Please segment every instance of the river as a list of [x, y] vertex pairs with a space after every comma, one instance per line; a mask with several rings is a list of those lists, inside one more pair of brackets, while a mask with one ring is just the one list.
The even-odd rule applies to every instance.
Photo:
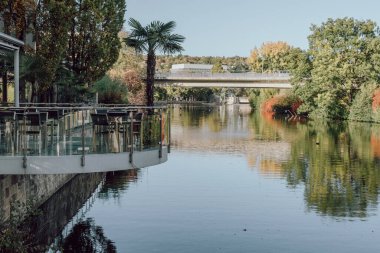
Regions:
[[[55, 240], [51, 247], [67, 249], [82, 249], [90, 252], [92, 248], [103, 248], [107, 252], [308, 252], [379, 252], [380, 218], [378, 206], [380, 181], [380, 126], [363, 123], [295, 120], [283, 118], [275, 119], [270, 115], [262, 115], [256, 112], [251, 113], [249, 106], [174, 106], [172, 113], [172, 150], [168, 162], [158, 166], [97, 176], [83, 175], [66, 190], [62, 190], [53, 196], [53, 200], [45, 204], [44, 210], [54, 209], [60, 202], [62, 213], [72, 213], [65, 228]], [[84, 200], [79, 205], [77, 200], [71, 196], [83, 188], [83, 182], [87, 182], [88, 193], [80, 193]], [[50, 218], [47, 223], [63, 223]]]

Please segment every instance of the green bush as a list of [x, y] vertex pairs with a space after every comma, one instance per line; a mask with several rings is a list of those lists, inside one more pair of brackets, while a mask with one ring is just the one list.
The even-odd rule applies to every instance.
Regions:
[[315, 118], [320, 118], [341, 119], [347, 119], [349, 112], [349, 107], [347, 102], [347, 98], [342, 91], [337, 89], [334, 89], [327, 92], [320, 93], [315, 100], [317, 106], [314, 111], [310, 113], [310, 117]]
[[127, 95], [128, 91], [127, 86], [122, 83], [121, 81], [112, 79], [107, 75], [105, 75], [105, 76], [94, 84], [93, 88], [93, 92], [98, 93], [98, 99], [99, 103], [112, 104], [121, 104], [126, 103], [128, 102]]
[[361, 121], [370, 122], [374, 120], [374, 118], [379, 117], [377, 116], [378, 112], [374, 114], [372, 109], [373, 93], [377, 86], [373, 85], [369, 85], [364, 87], [359, 91], [355, 97], [351, 107], [350, 110], [349, 118], [350, 120]]

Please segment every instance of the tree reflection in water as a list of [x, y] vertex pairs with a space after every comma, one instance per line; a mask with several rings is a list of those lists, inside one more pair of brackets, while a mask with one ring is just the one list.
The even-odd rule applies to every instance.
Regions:
[[134, 182], [138, 179], [138, 175], [140, 171], [139, 169], [131, 169], [133, 170], [120, 171], [110, 172], [106, 173], [105, 179], [102, 187], [97, 196], [101, 199], [111, 199], [109, 198], [119, 199], [122, 194], [125, 193], [129, 186], [129, 182]]
[[63, 252], [70, 252], [74, 253], [76, 252], [80, 253], [84, 252], [91, 253], [110, 253], [117, 252], [114, 243], [104, 235], [104, 232], [102, 227], [96, 225], [93, 219], [87, 217], [87, 219], [76, 224], [65, 239], [63, 239], [61, 248]]
[[366, 123], [359, 123], [332, 121], [309, 121], [305, 123], [287, 122], [283, 120], [268, 119], [254, 114], [251, 119], [251, 125], [257, 135], [283, 140], [291, 142], [291, 155], [288, 161], [280, 161], [282, 169], [282, 176], [286, 178], [289, 186], [294, 187], [304, 184], [305, 190], [305, 201], [309, 210], [314, 210], [321, 214], [336, 217], [365, 217], [369, 215], [369, 210], [377, 209], [380, 180], [380, 160], [378, 146], [380, 142], [380, 126]]

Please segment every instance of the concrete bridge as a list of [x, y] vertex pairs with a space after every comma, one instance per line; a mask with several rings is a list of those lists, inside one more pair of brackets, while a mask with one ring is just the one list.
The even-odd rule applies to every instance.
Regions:
[[288, 73], [255, 73], [250, 72], [246, 73], [157, 73], [155, 77], [155, 84], [160, 87], [170, 86], [181, 87], [215, 87], [238, 88], [271, 88], [288, 89], [292, 88], [290, 81], [291, 78]]

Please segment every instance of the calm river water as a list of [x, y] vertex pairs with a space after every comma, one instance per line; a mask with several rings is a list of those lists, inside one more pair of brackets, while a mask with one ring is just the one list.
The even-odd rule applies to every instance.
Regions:
[[[76, 187], [83, 190], [83, 182], [94, 182], [88, 193], [83, 193], [87, 201], [67, 226], [55, 244], [66, 249], [82, 248], [88, 238], [97, 243], [97, 248], [107, 248], [109, 252], [200, 252], [380, 252], [380, 215], [378, 206], [380, 181], [380, 126], [360, 123], [314, 121], [304, 122], [273, 118], [259, 113], [251, 113], [248, 106], [228, 106], [218, 107], [196, 106], [174, 106], [172, 116], [172, 152], [167, 163], [158, 166], [126, 172], [109, 173], [105, 176], [83, 175], [70, 187], [71, 197]], [[76, 210], [75, 204], [65, 202], [65, 207], [70, 206]], [[58, 201], [62, 202], [64, 193], [58, 193]]]

